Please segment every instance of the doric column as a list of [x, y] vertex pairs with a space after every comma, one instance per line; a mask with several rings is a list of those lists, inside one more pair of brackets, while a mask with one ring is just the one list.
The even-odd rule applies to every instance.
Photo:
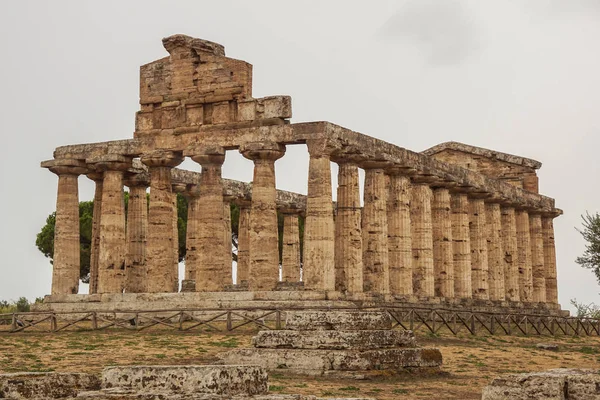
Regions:
[[488, 270], [489, 296], [490, 300], [505, 300], [505, 283], [504, 270], [505, 266], [502, 239], [501, 208], [499, 203], [490, 201], [485, 202], [486, 220], [486, 230], [488, 261]]
[[533, 287], [532, 302], [546, 302], [546, 271], [544, 263], [544, 243], [542, 227], [542, 218], [540, 213], [536, 212], [529, 212], [530, 233], [531, 247], [532, 281]]
[[197, 223], [193, 228], [197, 228], [197, 233], [191, 233], [196, 239], [191, 245], [192, 255], [190, 269], [195, 272], [196, 291], [222, 291], [224, 286], [230, 282], [230, 273], [223, 268], [224, 262], [223, 240], [224, 236], [223, 209], [223, 196], [222, 165], [225, 159], [225, 150], [218, 146], [199, 146], [185, 151], [184, 155], [190, 157], [202, 166], [200, 181], [197, 215]]
[[41, 166], [58, 175], [58, 184], [56, 210], [54, 242], [53, 269], [51, 294], [77, 294], [79, 286], [80, 268], [79, 206], [78, 191], [78, 176], [87, 172], [85, 161], [71, 159], [61, 159], [42, 162]]
[[557, 282], [556, 259], [553, 219], [561, 214], [559, 209], [555, 214], [547, 215], [542, 215], [542, 227], [544, 251], [544, 264], [546, 272], [546, 302], [556, 304], [558, 303]]
[[282, 281], [289, 282], [300, 282], [300, 249], [299, 222], [298, 224], [300, 210], [296, 209], [285, 209], [281, 210], [284, 219], [283, 224], [283, 238], [282, 261]]
[[142, 293], [146, 291], [147, 274], [145, 262], [146, 258], [147, 233], [148, 221], [148, 204], [146, 191], [149, 183], [147, 174], [138, 174], [131, 177], [126, 177], [124, 184], [129, 187], [129, 196], [127, 216], [127, 230], [126, 234], [127, 242], [127, 251], [125, 261], [125, 268], [126, 278], [125, 291], [133, 293]]
[[470, 221], [471, 268], [472, 290], [474, 299], [480, 299], [485, 300], [489, 299], [489, 293], [488, 276], [489, 272], [488, 263], [486, 225], [485, 204], [483, 198], [478, 198], [474, 197], [469, 199]]
[[402, 173], [400, 170], [388, 170], [389, 176], [389, 186], [387, 208], [388, 236], [388, 251], [390, 291], [392, 295], [413, 295], [412, 268], [413, 257], [412, 252], [410, 207], [411, 187], [410, 178]]
[[182, 283], [182, 291], [184, 286], [191, 291], [195, 291], [196, 268], [198, 263], [198, 254], [199, 214], [199, 207], [200, 185], [198, 180], [198, 182], [187, 185], [185, 195], [188, 201], [188, 208], [186, 234], [186, 245], [185, 268], [184, 279], [186, 282], [185, 286]]
[[122, 293], [125, 287], [125, 259], [127, 251], [123, 182], [124, 172], [131, 167], [131, 158], [113, 154], [109, 154], [87, 160], [89, 164], [94, 164], [96, 169], [104, 172], [102, 199], [102, 211], [100, 221], [100, 235], [98, 269], [98, 293]]
[[363, 285], [364, 291], [379, 294], [385, 294], [390, 293], [389, 272], [388, 237], [387, 212], [387, 204], [388, 186], [384, 168], [390, 165], [385, 162], [381, 163], [368, 161], [361, 165], [365, 170], [364, 201], [362, 220], [363, 252]]
[[250, 260], [248, 281], [250, 290], [259, 291], [274, 290], [279, 279], [279, 266], [278, 231], [276, 203], [275, 161], [283, 156], [285, 152], [285, 146], [272, 142], [261, 142], [259, 143], [248, 143], [241, 146], [240, 151], [244, 157], [254, 162], [254, 173], [252, 185], [252, 202], [250, 216]]
[[233, 198], [229, 196], [223, 196], [223, 228], [224, 232], [223, 239], [223, 262], [224, 274], [229, 273], [229, 281], [226, 281], [226, 284], [232, 284], [232, 238], [231, 215], [231, 202]]
[[340, 292], [359, 293], [363, 292], [363, 264], [360, 197], [358, 167], [356, 163], [344, 158], [337, 160], [338, 166], [337, 211], [335, 222], [335, 290]]
[[421, 182], [420, 177], [413, 177], [411, 192], [411, 227], [412, 243], [413, 265], [413, 290], [415, 295], [431, 297], [435, 296], [434, 287], [433, 236], [431, 205], [433, 194], [428, 182]]
[[179, 248], [180, 247], [179, 240], [179, 231], [178, 194], [184, 194], [188, 186], [184, 183], [178, 182], [172, 182], [172, 191], [173, 217], [172, 221], [173, 237], [173, 260], [171, 277], [175, 293], [179, 291]]
[[238, 243], [237, 264], [236, 285], [241, 285], [248, 282], [249, 258], [250, 230], [250, 215], [251, 203], [247, 201], [239, 201], [238, 203], [240, 212], [238, 230]]
[[90, 268], [89, 293], [93, 294], [97, 293], [98, 287], [98, 267], [100, 234], [100, 223], [102, 199], [102, 194], [103, 172], [92, 172], [87, 174], [88, 178], [94, 181], [95, 185], [95, 190], [93, 204], [92, 235], [90, 253]]
[[444, 187], [438, 187], [433, 190], [432, 216], [433, 236], [434, 277], [434, 288], [436, 297], [454, 298], [454, 274], [451, 209], [451, 197], [449, 189]]
[[163, 150], [157, 150], [142, 155], [141, 161], [149, 167], [150, 177], [150, 200], [148, 218], [148, 230], [146, 254], [147, 277], [146, 290], [151, 293], [162, 292], [176, 292], [172, 275], [173, 269], [173, 244], [175, 239], [173, 233], [173, 209], [171, 179], [171, 169], [181, 163], [183, 159], [180, 153]]
[[325, 139], [307, 140], [307, 145], [310, 157], [309, 162], [307, 199], [304, 239], [303, 276], [304, 287], [308, 289], [334, 291], [335, 287], [334, 255], [335, 241], [332, 196], [330, 158], [332, 150], [329, 142]]
[[460, 298], [472, 298], [471, 259], [470, 233], [469, 222], [470, 224], [469, 211], [469, 201], [466, 193], [457, 192], [452, 194], [451, 199], [452, 240], [454, 269], [454, 277], [455, 297]]
[[501, 216], [502, 232], [501, 232], [503, 252], [505, 287], [505, 292], [506, 300], [513, 301], [520, 301], [518, 256], [517, 247], [517, 233], [515, 211], [514, 207], [510, 206], [501, 207]]
[[519, 297], [521, 302], [533, 302], [533, 281], [531, 261], [532, 259], [530, 233], [529, 218], [528, 211], [520, 209], [515, 211], [517, 240], [517, 264], [519, 276]]

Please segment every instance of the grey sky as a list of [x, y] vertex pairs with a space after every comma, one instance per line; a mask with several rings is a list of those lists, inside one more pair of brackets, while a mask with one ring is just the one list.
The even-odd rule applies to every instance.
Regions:
[[[1, 173], [0, 299], [41, 296], [50, 292], [51, 267], [34, 246], [35, 237], [48, 214], [54, 210], [57, 178], [39, 167], [39, 161], [51, 158], [53, 149], [59, 145], [131, 138], [138, 101], [138, 66], [166, 55], [160, 38], [178, 32], [222, 43], [230, 57], [246, 60], [254, 65], [254, 97], [281, 94], [292, 95], [294, 121], [327, 120], [418, 152], [441, 142], [453, 140], [537, 159], [545, 164], [539, 172], [541, 193], [554, 197], [566, 214], [556, 220], [559, 298], [565, 309], [571, 297], [586, 302], [598, 301], [599, 288], [592, 274], [573, 263], [585, 245], [573, 226], [580, 226], [580, 213], [600, 211], [600, 199], [598, 150], [600, 143], [600, 2], [594, 0], [460, 1], [456, 0], [360, 1], [211, 1], [37, 1], [0, 2], [0, 43], [3, 54], [0, 65]], [[277, 180], [279, 188], [306, 192], [307, 152], [302, 146], [289, 147], [286, 156], [277, 163]], [[228, 152], [224, 173], [226, 177], [251, 181], [251, 163], [233, 152]], [[91, 199], [93, 187], [85, 178], [80, 178], [80, 199]]]

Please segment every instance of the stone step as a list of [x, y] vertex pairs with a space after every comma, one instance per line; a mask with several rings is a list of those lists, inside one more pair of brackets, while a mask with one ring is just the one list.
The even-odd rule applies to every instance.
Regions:
[[151, 393], [156, 392], [161, 393], [184, 394], [200, 393], [222, 395], [249, 395], [266, 394], [268, 390], [268, 377], [266, 371], [261, 367], [253, 365], [200, 365], [198, 366], [118, 366], [105, 368], [102, 373], [102, 385], [103, 389], [118, 388], [143, 393]]
[[252, 349], [236, 349], [219, 355], [222, 362], [226, 364], [233, 363], [245, 365], [259, 365], [269, 370], [287, 370], [291, 372], [312, 375], [321, 375], [328, 371], [355, 371], [386, 370], [397, 371], [406, 368], [439, 367], [442, 363], [442, 355], [438, 349], [430, 348], [405, 348], [370, 350], [363, 351], [355, 350], [320, 350], [250, 348]]
[[392, 328], [392, 318], [387, 312], [381, 311], [343, 311], [329, 310], [327, 311], [290, 311], [286, 313], [286, 329], [303, 331], [308, 330], [333, 330], [344, 331], [367, 330], [387, 330]]
[[220, 395], [212, 394], [170, 394], [166, 395], [163, 393], [149, 393], [141, 394], [130, 391], [118, 390], [101, 390], [103, 391], [85, 392], [80, 394], [75, 400], [168, 400], [260, 400], [375, 400], [371, 398], [341, 398], [329, 399], [308, 395], [265, 394], [267, 395], [243, 396]]
[[20, 373], [4, 374], [0, 375], [0, 398], [13, 399], [31, 399], [40, 398], [51, 399], [64, 398], [76, 396], [79, 391], [84, 390], [99, 390], [101, 385], [100, 378], [95, 375], [79, 373], [62, 373], [50, 372], [48, 373]]
[[274, 348], [279, 349], [283, 348], [296, 349], [316, 349], [339, 350], [349, 349], [364, 350], [397, 347], [416, 347], [416, 341], [413, 331], [397, 330], [374, 330], [352, 331], [339, 331], [335, 330], [327, 331], [305, 331], [283, 330], [281, 331], [260, 331], [252, 340], [254, 347], [261, 348]]

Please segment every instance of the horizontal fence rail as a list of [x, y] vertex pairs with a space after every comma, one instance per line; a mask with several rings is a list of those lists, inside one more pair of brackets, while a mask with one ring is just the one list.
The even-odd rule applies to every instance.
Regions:
[[393, 329], [404, 329], [434, 334], [501, 335], [531, 335], [600, 336], [600, 319], [507, 313], [478, 312], [458, 310], [392, 307], [355, 308], [322, 308], [315, 307], [293, 308], [248, 308], [213, 309], [179, 309], [128, 311], [52, 312], [18, 312], [0, 315], [0, 333], [37, 332], [58, 332], [72, 330], [101, 330], [116, 328], [140, 332], [153, 328], [185, 332], [207, 330], [228, 332], [245, 329], [277, 330], [285, 328], [285, 313], [298, 310], [333, 311], [374, 311], [378, 310], [388, 312], [394, 321]]

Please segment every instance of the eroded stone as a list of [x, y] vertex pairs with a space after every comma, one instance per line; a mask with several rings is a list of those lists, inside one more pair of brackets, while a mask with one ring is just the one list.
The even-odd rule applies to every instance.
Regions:
[[387, 312], [355, 311], [294, 311], [287, 313], [286, 320], [286, 328], [292, 330], [336, 330], [343, 331], [392, 329], [392, 318]]

